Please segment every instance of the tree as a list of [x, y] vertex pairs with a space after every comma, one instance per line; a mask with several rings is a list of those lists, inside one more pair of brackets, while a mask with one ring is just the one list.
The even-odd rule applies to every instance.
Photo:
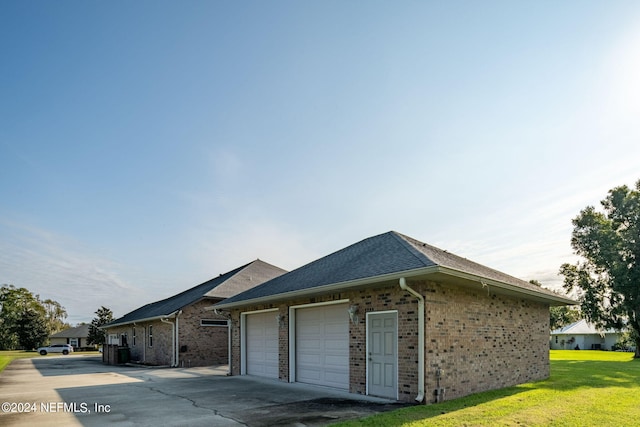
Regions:
[[89, 344], [94, 344], [101, 345], [105, 343], [105, 332], [98, 328], [114, 320], [112, 311], [103, 306], [94, 313], [98, 316], [92, 320], [89, 326], [89, 334], [87, 339]]
[[[552, 331], [575, 322], [581, 318], [580, 310], [576, 309], [565, 306], [550, 306], [550, 330]], [[536, 280], [529, 280], [529, 283], [533, 284], [542, 288], [542, 284]]]
[[21, 320], [18, 324], [14, 326], [14, 332], [17, 336], [19, 346], [27, 350], [35, 349], [41, 346], [47, 341], [49, 334], [46, 319], [42, 314], [33, 309], [28, 309], [21, 315]]
[[71, 326], [64, 321], [67, 317], [67, 313], [64, 307], [60, 306], [62, 305], [56, 301], [49, 299], [47, 299], [42, 302], [45, 312], [47, 322], [47, 326], [50, 334], [54, 334], [70, 327]]
[[[39, 295], [35, 295], [26, 288], [17, 288], [13, 285], [3, 285], [0, 289], [0, 349], [11, 350], [21, 347], [28, 349], [37, 347], [46, 342], [48, 335], [56, 331], [51, 328], [60, 324], [61, 320], [66, 317], [66, 310], [57, 302], [49, 299], [41, 302]], [[52, 307], [52, 313], [50, 316], [48, 307]]]
[[582, 313], [592, 323], [601, 328], [630, 329], [635, 343], [635, 358], [640, 358], [640, 180], [634, 190], [624, 185], [610, 190], [607, 197], [601, 201], [604, 212], [599, 212], [592, 206], [586, 207], [573, 221], [574, 228], [572, 235], [571, 244], [576, 254], [583, 258], [574, 265], [562, 264], [560, 271], [564, 278], [564, 286], [567, 291], [578, 290]]
[[552, 331], [561, 328], [565, 326], [576, 322], [581, 319], [581, 315], [580, 310], [565, 306], [555, 306], [550, 308], [550, 328]]

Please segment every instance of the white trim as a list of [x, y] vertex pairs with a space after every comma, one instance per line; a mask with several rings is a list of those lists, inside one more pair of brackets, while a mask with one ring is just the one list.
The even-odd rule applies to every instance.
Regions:
[[351, 300], [347, 299], [341, 299], [339, 300], [334, 300], [322, 302], [314, 303], [302, 304], [288, 307], [290, 308], [288, 309], [309, 308], [319, 306], [327, 305], [331, 305], [347, 303]]
[[176, 315], [180, 310], [175, 311], [165, 315], [156, 316], [138, 319], [128, 321], [124, 322], [109, 324], [98, 327], [98, 329], [107, 329], [120, 326], [132, 324], [150, 322], [164, 318], [168, 318]]
[[262, 304], [281, 301], [286, 301], [299, 298], [308, 298], [314, 296], [320, 296], [335, 293], [344, 292], [345, 290], [361, 286], [365, 287], [380, 282], [393, 281], [402, 277], [408, 277], [436, 273], [438, 272], [438, 266], [432, 266], [428, 267], [422, 267], [402, 272], [397, 272], [340, 282], [308, 288], [268, 295], [251, 299], [229, 302], [222, 301], [213, 306], [219, 309], [227, 309], [243, 307], [249, 305]]
[[291, 383], [296, 382], [296, 373], [295, 369], [296, 363], [296, 323], [295, 321], [296, 317], [295, 313], [297, 309], [304, 308], [309, 308], [321, 306], [341, 304], [349, 303], [350, 299], [341, 299], [339, 300], [334, 300], [330, 301], [289, 306], [289, 382]]
[[369, 362], [368, 358], [370, 341], [369, 343], [370, 315], [386, 314], [395, 313], [396, 317], [395, 328], [396, 326], [395, 337], [395, 351], [396, 359], [395, 363], [396, 369], [396, 395], [395, 399], [398, 400], [399, 398], [399, 357], [398, 350], [399, 348], [398, 337], [399, 319], [398, 310], [384, 310], [380, 311], [366, 312], [365, 344], [366, 369], [365, 368], [366, 382], [366, 395], [369, 395]]
[[263, 313], [268, 312], [276, 312], [280, 309], [276, 308], [266, 309], [250, 311], [242, 312], [240, 314], [240, 368], [240, 375], [247, 375], [247, 356], [246, 351], [247, 345], [246, 338], [246, 317], [247, 315]]
[[544, 287], [539, 290], [529, 289], [497, 280], [439, 265], [424, 267], [398, 272], [384, 274], [309, 288], [302, 289], [244, 300], [229, 302], [218, 302], [215, 307], [221, 309], [228, 309], [257, 304], [262, 304], [308, 297], [315, 295], [324, 295], [339, 292], [343, 292], [348, 289], [372, 285], [376, 283], [396, 280], [402, 277], [409, 278], [420, 276], [427, 276], [440, 273], [448, 276], [462, 278], [475, 282], [488, 284], [511, 293], [522, 294], [519, 296], [529, 299], [546, 302], [552, 305], [576, 305], [578, 302], [562, 295], [557, 295]]

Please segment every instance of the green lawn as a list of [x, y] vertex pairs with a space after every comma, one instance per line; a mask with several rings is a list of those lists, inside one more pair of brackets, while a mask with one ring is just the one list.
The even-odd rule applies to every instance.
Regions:
[[32, 351], [14, 350], [16, 351], [0, 351], [0, 372], [2, 372], [7, 365], [13, 360], [17, 358], [29, 358], [39, 356], [38, 352]]
[[[51, 353], [46, 356], [42, 356], [35, 351], [13, 350], [15, 351], [0, 351], [0, 373], [7, 367], [12, 360], [19, 358], [47, 357], [52, 356], [59, 356], [60, 354], [55, 353]], [[101, 354], [96, 351], [90, 352], [81, 351], [83, 352], [74, 352], [73, 354], [83, 354], [96, 355]]]
[[415, 406], [337, 425], [343, 427], [368, 426], [403, 426], [407, 427], [426, 426], [577, 426], [637, 426], [640, 422], [640, 360], [633, 360], [633, 353], [594, 351], [551, 350], [550, 354], [551, 362], [551, 377], [546, 380], [473, 395], [439, 404]]

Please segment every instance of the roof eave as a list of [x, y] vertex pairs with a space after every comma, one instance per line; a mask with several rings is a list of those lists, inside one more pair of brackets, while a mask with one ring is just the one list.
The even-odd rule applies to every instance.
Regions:
[[257, 298], [226, 303], [224, 301], [213, 306], [213, 308], [220, 309], [230, 309], [253, 305], [271, 303], [279, 301], [293, 299], [318, 294], [328, 293], [355, 288], [369, 284], [382, 282], [400, 279], [402, 277], [411, 277], [428, 274], [437, 271], [437, 266], [433, 266], [391, 273], [325, 285], [311, 288], [275, 294]]
[[312, 288], [293, 291], [245, 300], [226, 303], [224, 301], [209, 308], [224, 309], [231, 309], [254, 305], [271, 303], [313, 295], [341, 291], [371, 284], [396, 280], [402, 277], [408, 278], [419, 276], [428, 276], [438, 273], [453, 277], [469, 280], [500, 289], [509, 293], [523, 294], [533, 299], [546, 301], [552, 305], [575, 305], [579, 302], [560, 295], [553, 295], [528, 289], [450, 268], [436, 265], [398, 272], [331, 284]]
[[182, 309], [178, 309], [171, 313], [164, 315], [155, 316], [151, 317], [138, 319], [117, 323], [105, 325], [98, 327], [100, 329], [106, 329], [126, 325], [132, 324], [152, 321], [170, 317], [174, 316]]
[[510, 293], [514, 293], [523, 294], [538, 300], [543, 300], [550, 303], [552, 305], [577, 305], [579, 302], [564, 296], [557, 294], [544, 292], [540, 292], [535, 290], [521, 287], [511, 284], [487, 278], [483, 276], [473, 274], [454, 269], [447, 267], [439, 266], [439, 272], [451, 276], [479, 282], [484, 287], [485, 285], [501, 289]]

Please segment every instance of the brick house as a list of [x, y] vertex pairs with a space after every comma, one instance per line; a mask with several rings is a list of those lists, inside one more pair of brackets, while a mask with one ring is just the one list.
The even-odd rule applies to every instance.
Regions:
[[166, 299], [145, 305], [102, 327], [106, 333], [107, 343], [128, 347], [131, 361], [154, 365], [185, 366], [203, 366], [228, 363], [229, 348], [228, 318], [206, 309], [213, 304], [287, 272], [284, 270], [260, 260], [256, 260], [171, 297]]
[[230, 312], [232, 327], [231, 375], [252, 375], [330, 387], [358, 394], [378, 396], [404, 401], [433, 402], [546, 378], [549, 374], [549, 306], [554, 305], [573, 305], [576, 301], [395, 232], [389, 232], [361, 241], [219, 303], [214, 307]]
[[69, 344], [73, 346], [76, 351], [82, 348], [95, 348], [95, 345], [88, 345], [89, 326], [87, 323], [76, 327], [72, 327], [49, 336], [51, 345], [58, 344]]

